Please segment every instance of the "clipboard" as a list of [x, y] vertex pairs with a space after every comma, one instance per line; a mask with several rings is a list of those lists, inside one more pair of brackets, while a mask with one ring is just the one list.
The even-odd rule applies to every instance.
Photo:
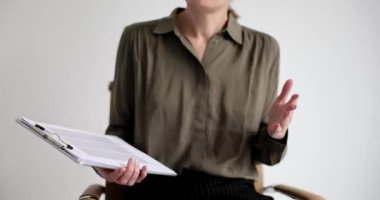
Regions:
[[87, 131], [44, 123], [34, 121], [25, 117], [16, 118], [16, 122], [46, 142], [78, 164], [86, 166], [98, 167], [110, 169], [115, 169], [121, 167], [125, 167], [129, 158], [135, 158], [141, 165], [141, 169], [145, 164], [147, 167], [147, 172], [150, 174], [155, 174], [171, 176], [176, 176], [177, 173], [152, 157], [129, 144], [123, 140], [115, 136], [93, 133]]

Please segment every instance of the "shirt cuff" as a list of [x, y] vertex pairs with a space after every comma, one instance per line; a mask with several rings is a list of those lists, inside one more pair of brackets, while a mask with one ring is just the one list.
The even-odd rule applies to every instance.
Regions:
[[284, 138], [280, 139], [275, 139], [270, 136], [266, 131], [264, 132], [258, 133], [260, 134], [258, 137], [258, 146], [263, 147], [265, 147], [275, 151], [282, 151], [286, 148], [288, 137], [288, 129], [285, 134]]

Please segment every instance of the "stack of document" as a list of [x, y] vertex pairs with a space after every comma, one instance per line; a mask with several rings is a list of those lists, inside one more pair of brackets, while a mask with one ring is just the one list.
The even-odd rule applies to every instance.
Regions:
[[134, 147], [118, 137], [110, 135], [99, 134], [55, 125], [38, 122], [23, 117], [15, 119], [17, 120], [15, 121], [39, 137], [76, 162], [82, 165], [112, 169], [114, 169], [125, 166], [130, 158], [134, 158], [140, 163], [141, 167], [147, 165], [148, 173], [153, 174], [157, 174], [173, 176], [178, 175], [174, 171], [161, 163], [150, 156]]

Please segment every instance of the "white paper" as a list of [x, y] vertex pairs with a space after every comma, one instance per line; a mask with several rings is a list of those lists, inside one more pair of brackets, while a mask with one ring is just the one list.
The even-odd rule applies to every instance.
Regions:
[[[37, 122], [23, 117], [16, 121], [48, 142], [69, 157], [80, 164], [84, 165], [100, 167], [114, 169], [119, 167], [126, 166], [129, 158], [135, 159], [140, 163], [140, 167], [146, 165], [148, 169], [148, 173], [176, 176], [176, 173], [172, 170], [143, 152], [115, 136], [100, 134], [49, 124]], [[35, 127], [37, 123], [46, 130], [41, 131]], [[68, 148], [64, 145], [69, 145], [74, 148]], [[47, 134], [49, 137], [48, 138], [42, 134]], [[66, 148], [61, 148], [63, 144]]]

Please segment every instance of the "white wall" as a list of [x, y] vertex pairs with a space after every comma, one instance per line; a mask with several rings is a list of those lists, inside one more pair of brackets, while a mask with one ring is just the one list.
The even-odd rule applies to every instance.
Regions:
[[[78, 165], [62, 155], [15, 123], [14, 118], [23, 115], [34, 119], [103, 133], [107, 125], [109, 98], [106, 84], [113, 78], [116, 49], [122, 29], [129, 23], [161, 17], [169, 14], [174, 7], [184, 5], [184, 1], [112, 0], [108, 1], [92, 0], [33, 0], [0, 0], [0, 126], [2, 131], [0, 138], [0, 199], [75, 199], [85, 186], [92, 183], [104, 183], [89, 168]], [[380, 74], [380, 56], [380, 23], [380, 3], [376, 0], [349, 0], [321, 1], [299, 0], [281, 1], [277, 0], [265, 1], [239, 0], [233, 2], [234, 6], [241, 16], [241, 23], [275, 36], [280, 43], [282, 52], [281, 82], [292, 77], [295, 81], [295, 91], [302, 95], [291, 128], [288, 153], [284, 161], [276, 166], [266, 168], [266, 184], [285, 183], [301, 187], [322, 194], [329, 199], [376, 199], [376, 186], [380, 179], [377, 171], [380, 167], [379, 145], [380, 139], [376, 125], [379, 121], [380, 83], [376, 79]]]

